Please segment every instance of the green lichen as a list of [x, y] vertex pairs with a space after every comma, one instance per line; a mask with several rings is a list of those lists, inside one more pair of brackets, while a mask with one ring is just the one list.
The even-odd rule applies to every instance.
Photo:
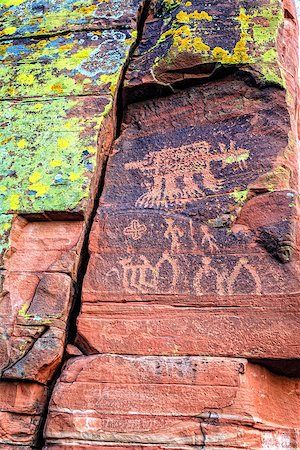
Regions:
[[73, 31], [83, 29], [95, 29], [99, 21], [110, 23], [121, 23], [126, 26], [130, 27], [130, 17], [135, 17], [136, 13], [136, 5], [134, 0], [124, 0], [121, 2], [118, 0], [84, 0], [52, 1], [47, 2], [47, 6], [44, 10], [36, 8], [40, 5], [38, 3], [26, 0], [0, 0], [0, 6], [1, 26], [0, 38], [5, 38], [10, 35], [18, 36], [47, 35], [54, 34], [63, 31]]
[[[20, 44], [19, 41], [8, 41], [0, 44], [0, 74], [1, 78], [0, 97], [5, 99], [9, 98], [32, 97], [56, 97], [72, 95], [94, 94], [99, 92], [99, 87], [103, 88], [105, 83], [101, 83], [101, 76], [113, 76], [117, 78], [133, 40], [128, 32], [115, 32], [111, 30], [106, 30], [102, 32], [98, 31], [78, 34], [71, 33], [62, 37], [55, 37], [38, 41], [29, 39]], [[18, 63], [22, 59], [22, 64]]]
[[163, 0], [162, 3], [162, 7], [163, 5], [164, 12], [171, 12], [175, 9], [179, 7], [182, 2], [181, 0]]
[[[46, 211], [62, 211], [83, 210], [88, 196], [91, 179], [95, 168], [98, 135], [102, 122], [111, 110], [115, 91], [130, 48], [136, 36], [136, 30], [129, 31], [130, 14], [136, 16], [136, 6], [133, 0], [126, 0], [121, 4], [116, 0], [70, 0], [66, 2], [51, 2], [41, 16], [36, 10], [31, 10], [31, 2], [19, 0], [0, 0], [0, 12], [3, 29], [0, 33], [0, 74], [2, 82], [0, 88], [1, 111], [0, 140], [0, 253], [2, 257], [9, 246], [9, 235], [14, 215], [20, 213], [40, 213]], [[99, 23], [99, 18], [103, 21], [122, 23], [123, 29], [95, 29], [94, 22]], [[91, 27], [92, 31], [79, 31]], [[70, 31], [61, 35], [60, 31]], [[14, 38], [21, 35], [23, 39]]]
[[284, 82], [278, 62], [276, 43], [278, 31], [283, 19], [283, 8], [278, 0], [269, 0], [269, 6], [259, 7], [242, 7], [236, 8], [236, 15], [232, 17], [232, 21], [237, 23], [238, 27], [232, 26], [228, 33], [237, 33], [237, 39], [233, 47], [226, 46], [226, 42], [232, 42], [232, 39], [226, 39], [226, 31], [223, 31], [225, 37], [220, 40], [220, 45], [216, 45], [214, 37], [216, 30], [220, 30], [219, 20], [225, 20], [219, 16], [221, 12], [215, 8], [210, 10], [209, 5], [206, 11], [191, 10], [189, 2], [189, 8], [183, 3], [170, 16], [170, 20], [166, 21], [166, 26], [158, 41], [150, 51], [155, 51], [157, 55], [152, 68], [154, 74], [159, 72], [159, 66], [171, 64], [177, 60], [179, 53], [190, 53], [197, 56], [200, 63], [220, 63], [224, 65], [249, 65], [254, 67], [265, 84], [273, 84], [284, 86]]
[[73, 100], [63, 98], [50, 101], [33, 101], [14, 104], [7, 102], [2, 102], [2, 118], [7, 124], [0, 134], [0, 153], [2, 163], [0, 169], [0, 213], [25, 212], [30, 213], [44, 211], [61, 211], [75, 209], [82, 200], [88, 196], [88, 189], [95, 162], [97, 145], [97, 135], [103, 114], [107, 105], [103, 105], [103, 109], [83, 118], [75, 116], [74, 112], [85, 107], [81, 99]]
[[249, 190], [240, 190], [236, 189], [235, 191], [231, 193], [231, 195], [234, 199], [237, 204], [242, 205], [246, 202], [248, 196]]
[[[0, 261], [1, 261], [4, 254], [9, 247], [10, 242], [9, 238], [11, 227], [12, 227], [13, 215], [9, 214], [0, 214]], [[0, 186], [0, 190], [1, 192], [1, 188]]]

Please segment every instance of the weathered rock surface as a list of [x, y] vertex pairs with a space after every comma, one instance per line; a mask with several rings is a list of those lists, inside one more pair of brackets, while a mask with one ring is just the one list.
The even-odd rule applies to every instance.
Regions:
[[[0, 145], [1, 164], [0, 171], [0, 257], [1, 279], [0, 324], [0, 396], [1, 402], [0, 447], [11, 449], [41, 447], [41, 429], [50, 386], [61, 363], [65, 351], [69, 320], [78, 286], [78, 268], [82, 262], [83, 246], [104, 163], [115, 133], [115, 113], [116, 93], [131, 46], [135, 43], [140, 1], [132, 0], [120, 5], [112, 0], [103, 3], [95, 2], [10, 0], [0, 5], [0, 99], [2, 111]], [[5, 409], [7, 386], [28, 393], [28, 408], [23, 411], [15, 404], [10, 412]], [[43, 393], [33, 404], [29, 401], [37, 386]]]
[[[284, 92], [271, 87], [260, 90], [230, 77], [224, 80], [186, 90], [168, 97], [130, 106], [124, 122], [124, 128], [108, 164], [105, 187], [91, 234], [90, 245], [91, 256], [83, 287], [82, 310], [78, 322], [79, 338], [91, 349], [100, 353], [145, 354], [172, 354], [215, 355], [290, 359], [299, 357], [299, 258], [296, 239], [297, 215], [296, 170], [296, 148], [288, 139], [290, 127]], [[161, 130], [162, 116], [165, 124]]]
[[[43, 1], [9, 0], [0, 6], [0, 99], [4, 116], [1, 124], [0, 213], [1, 294], [0, 311], [0, 447], [6, 449], [127, 449], [154, 450], [176, 448], [295, 450], [300, 447], [299, 222], [297, 39], [297, 23], [293, 4], [288, 0], [266, 0], [241, 2], [156, 0], [141, 2], [134, 0]], [[81, 307], [75, 330], [74, 315], [80, 305], [73, 304], [81, 293]], [[43, 443], [40, 434], [47, 414]], [[98, 211], [94, 213], [94, 203], [99, 194]], [[47, 410], [47, 402], [59, 371]]]
[[[90, 258], [83, 285], [81, 312], [78, 316], [76, 345], [85, 355], [73, 358], [64, 367], [52, 395], [45, 431], [46, 449], [165, 449], [169, 448], [258, 449], [295, 449], [299, 447], [300, 408], [298, 386], [300, 378], [290, 379], [282, 375], [300, 376], [299, 297], [298, 165], [296, 126], [296, 66], [287, 54], [287, 40], [296, 38], [293, 10], [276, 2], [222, 4], [218, 2], [165, 2], [156, 2], [145, 24], [143, 36], [126, 73], [125, 96], [131, 102], [123, 119], [120, 136], [116, 141], [108, 161], [104, 186], [89, 241]], [[249, 360], [265, 366], [281, 375], [276, 375]], [[161, 98], [147, 99], [162, 94]]]
[[[267, 370], [241, 359], [230, 359], [195, 357], [142, 357], [101, 355], [77, 358], [69, 361], [54, 391], [49, 409], [48, 424], [46, 431], [49, 442], [48, 448], [60, 448], [61, 441], [75, 448], [81, 448], [81, 441], [85, 440], [93, 449], [104, 448], [104, 443], [120, 442], [119, 448], [143, 448], [143, 444], [152, 445], [156, 448], [187, 448], [204, 446], [208, 448], [268, 448], [271, 444], [276, 448], [297, 448], [300, 443], [298, 439], [300, 423], [299, 408], [298, 381], [272, 375]], [[293, 404], [286, 404], [286, 392], [294, 400]], [[288, 447], [275, 447], [281, 442], [288, 443]]]

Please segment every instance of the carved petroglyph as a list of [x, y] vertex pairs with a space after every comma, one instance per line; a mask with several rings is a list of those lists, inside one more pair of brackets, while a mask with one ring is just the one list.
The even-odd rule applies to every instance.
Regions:
[[196, 294], [200, 296], [204, 295], [202, 284], [204, 277], [211, 279], [215, 276], [215, 289], [211, 288], [212, 293], [216, 292], [220, 295], [225, 295], [225, 288], [226, 276], [223, 270], [216, 269], [211, 266], [212, 261], [210, 257], [204, 257], [202, 260], [202, 265], [197, 273], [193, 283]]
[[141, 239], [144, 234], [146, 233], [147, 229], [147, 227], [143, 224], [138, 221], [139, 220], [133, 219], [128, 227], [125, 228], [123, 232], [124, 235], [131, 238], [136, 241]]
[[184, 233], [181, 228], [175, 225], [174, 224], [174, 220], [171, 218], [166, 218], [165, 221], [167, 225], [167, 228], [164, 234], [164, 237], [171, 241], [171, 252], [175, 252], [179, 250], [180, 246], [179, 241], [184, 235]]
[[[224, 181], [223, 179], [217, 179], [213, 173], [211, 165], [213, 161], [220, 162], [223, 169], [229, 164], [237, 164], [241, 170], [246, 168], [246, 161], [250, 154], [249, 150], [237, 147], [235, 141], [230, 141], [230, 146], [228, 147], [223, 143], [219, 143], [219, 149], [211, 151], [213, 147], [206, 141], [200, 142], [176, 148], [168, 148], [155, 152], [149, 152], [143, 160], [132, 162], [125, 164], [125, 170], [140, 170], [151, 182], [147, 187], [148, 191], [141, 195], [136, 202], [136, 207], [153, 208], [162, 208], [166, 209], [171, 205], [182, 205], [187, 201], [191, 201], [205, 196], [203, 189], [208, 189], [214, 192], [218, 191]], [[204, 187], [200, 187], [193, 177], [197, 174], [200, 176]]]
[[200, 296], [207, 294], [208, 292], [203, 289], [203, 283], [205, 278], [210, 280], [209, 287], [210, 293], [216, 293], [221, 296], [228, 295], [233, 295], [238, 293], [243, 294], [242, 290], [238, 287], [238, 279], [242, 272], [243, 271], [249, 275], [249, 279], [252, 279], [255, 287], [252, 293], [258, 295], [262, 295], [262, 286], [260, 278], [256, 270], [249, 262], [247, 258], [242, 258], [238, 260], [232, 271], [225, 267], [214, 268], [210, 257], [204, 257], [202, 260], [202, 264], [195, 277], [193, 284], [196, 294]]
[[215, 243], [217, 242], [216, 240], [210, 231], [209, 227], [205, 225], [201, 225], [200, 229], [203, 234], [203, 237], [201, 243], [204, 248], [206, 248], [208, 247], [211, 252], [218, 251], [219, 249], [218, 245]]
[[234, 294], [234, 286], [242, 270], [244, 270], [249, 273], [255, 283], [255, 294], [260, 295], [262, 292], [262, 287], [260, 278], [255, 268], [256, 267], [251, 266], [251, 265], [247, 259], [248, 258], [241, 258], [236, 265], [234, 269], [231, 273], [228, 278], [227, 284], [228, 294], [230, 295]]
[[225, 144], [221, 143], [219, 143], [219, 147], [222, 153], [223, 154], [227, 155], [226, 160], [225, 158], [224, 165], [226, 165], [236, 163], [238, 164], [240, 169], [246, 169], [247, 167], [247, 159], [248, 159], [250, 155], [250, 151], [246, 149], [237, 148], [235, 142], [231, 140], [230, 143], [229, 149], [227, 149]]
[[164, 279], [163, 269], [166, 269], [168, 285], [169, 287], [164, 293], [171, 293], [177, 282], [179, 274], [179, 269], [176, 261], [174, 261], [166, 250], [159, 259], [156, 264], [152, 264], [147, 257], [143, 255], [136, 257], [123, 258], [118, 261], [120, 268], [115, 267], [108, 272], [106, 276], [107, 280], [112, 276], [117, 276], [117, 278], [121, 283], [126, 292], [131, 293], [146, 293], [159, 290], [160, 286]]

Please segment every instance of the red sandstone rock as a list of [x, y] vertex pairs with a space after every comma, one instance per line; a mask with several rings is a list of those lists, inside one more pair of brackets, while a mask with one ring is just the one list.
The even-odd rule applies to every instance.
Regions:
[[[131, 444], [128, 448], [136, 448], [132, 445], [152, 444], [164, 449], [167, 444], [172, 448], [184, 448], [190, 446], [205, 445], [209, 448], [255, 448], [266, 448], [267, 443], [286, 441], [298, 445], [296, 435], [300, 427], [298, 388], [298, 382], [269, 374], [266, 370], [254, 365], [248, 364], [246, 360], [213, 358], [187, 357], [136, 357], [104, 355], [100, 356], [75, 358], [67, 364], [52, 397], [46, 430], [49, 442], [57, 445], [66, 442], [80, 449], [80, 441], [83, 437], [96, 449], [106, 442], [112, 445], [116, 442]], [[296, 401], [291, 405], [283, 402], [287, 391]], [[288, 428], [281, 428], [288, 418]]]
[[[64, 349], [65, 333], [66, 324], [72, 303], [72, 280], [70, 276], [73, 272], [72, 267], [65, 273], [51, 272], [51, 266], [77, 245], [82, 231], [82, 222], [46, 222], [21, 223], [21, 227], [17, 227], [12, 239], [11, 254], [7, 259], [7, 269], [4, 287], [8, 291], [5, 295], [6, 301], [1, 304], [2, 322], [6, 324], [6, 338], [2, 346], [2, 374], [4, 378], [26, 379], [47, 383], [60, 363]], [[77, 252], [73, 251], [72, 266], [76, 264]]]
[[[151, 302], [136, 304], [117, 304], [109, 303], [84, 305], [82, 313], [78, 321], [78, 344], [93, 353], [112, 353], [146, 355], [156, 354], [161, 355], [184, 355], [239, 356], [251, 358], [290, 359], [299, 358], [300, 347], [299, 332], [300, 319], [298, 306], [289, 311], [284, 308], [266, 307], [226, 307], [223, 302], [222, 307], [214, 308], [179, 307], [156, 305]], [[287, 303], [294, 301], [290, 297]]]
[[[83, 285], [81, 312], [78, 317], [76, 345], [87, 355], [70, 359], [64, 367], [51, 399], [45, 432], [47, 449], [165, 449], [169, 448], [254, 449], [295, 449], [299, 447], [300, 423], [299, 380], [273, 374], [266, 369], [248, 362], [246, 358], [283, 373], [299, 375], [300, 345], [299, 278], [298, 161], [296, 134], [296, 31], [293, 7], [285, 1], [285, 21], [276, 24], [257, 12], [240, 9], [237, 20], [245, 34], [251, 33], [251, 60], [217, 80], [211, 77], [223, 52], [210, 50], [222, 39], [221, 45], [228, 50], [240, 28], [231, 24], [235, 5], [215, 3], [212, 15], [220, 18], [219, 33], [213, 33], [207, 11], [211, 4], [201, 4], [196, 12], [191, 12], [199, 3], [171, 4], [158, 1], [146, 22], [145, 31], [129, 67], [125, 92], [128, 100], [140, 102], [129, 106], [107, 167], [104, 186], [89, 241], [90, 258]], [[272, 61], [262, 57], [265, 43], [257, 46], [255, 26], [271, 33], [266, 46], [277, 56]], [[278, 85], [278, 61], [285, 74], [289, 101]], [[189, 88], [186, 79], [212, 78], [210, 82]], [[194, 49], [205, 41], [210, 42], [206, 55]], [[152, 93], [173, 95], [145, 101]], [[287, 50], [289, 38], [292, 42], [292, 57]], [[170, 84], [184, 90], [171, 92]], [[163, 20], [167, 6], [170, 20]], [[172, 47], [185, 46], [181, 53]], [[233, 34], [225, 33], [231, 26]]]
[[0, 386], [0, 411], [1, 449], [19, 449], [18, 444], [22, 444], [22, 448], [29, 449], [34, 444], [39, 425], [44, 408], [47, 396], [47, 388], [37, 383], [23, 383], [8, 381], [1, 381]]
[[[66, 335], [66, 327], [72, 302], [74, 269], [78, 258], [76, 251], [82, 230], [83, 222], [29, 222], [19, 219], [15, 224], [10, 252], [7, 256], [3, 300], [0, 305], [1, 327], [0, 364], [2, 379], [10, 381], [0, 381], [0, 448], [18, 449], [21, 444], [27, 449], [34, 447], [47, 399], [47, 386], [28, 382], [35, 381], [47, 385], [61, 362], [64, 350]], [[65, 254], [68, 254], [68, 264], [60, 263], [61, 260], [66, 261]]]
[[[279, 2], [248, 2], [246, 11], [238, 3], [202, 2], [180, 4], [170, 1], [153, 2], [155, 14], [148, 17], [143, 35], [129, 68], [124, 98], [141, 101], [128, 108], [107, 166], [102, 194], [90, 238], [90, 259], [85, 278], [75, 346], [70, 343], [66, 349], [67, 362], [56, 385], [51, 399], [45, 432], [45, 449], [158, 450], [190, 448], [288, 450], [300, 448], [299, 380], [271, 374], [268, 370], [248, 362], [245, 357], [288, 374], [287, 367], [300, 362], [299, 313], [298, 158], [296, 136], [296, 37], [295, 11], [289, 1], [284, 1], [284, 22], [278, 21]], [[33, 448], [46, 401], [47, 387], [62, 360], [66, 344], [66, 330], [72, 304], [84, 225], [82, 221], [28, 222], [20, 218], [14, 225], [11, 248], [6, 261], [0, 311], [1, 327], [0, 360], [1, 376], [8, 381], [0, 383], [0, 447], [8, 450]], [[93, 23], [105, 26], [128, 26], [134, 7], [127, 3], [108, 18], [105, 4], [94, 8]], [[168, 97], [147, 101], [138, 95], [149, 96], [155, 85], [155, 94], [173, 93]], [[112, 135], [111, 124], [100, 135], [108, 135], [102, 151], [109, 151]], [[210, 79], [209, 83], [190, 88], [185, 80]], [[233, 64], [230, 74], [223, 60], [225, 51]], [[223, 63], [223, 79], [213, 79], [215, 72]], [[174, 93], [169, 85], [179, 82], [184, 90]], [[93, 94], [98, 86], [96, 79], [85, 91]], [[283, 89], [282, 73], [285, 77], [288, 99]], [[108, 41], [108, 59], [113, 49], [113, 43]], [[203, 55], [204, 38], [210, 46]], [[217, 16], [219, 22], [217, 34], [213, 24]], [[254, 34], [261, 27], [261, 42]], [[185, 49], [170, 52], [171, 45]], [[268, 8], [272, 15], [262, 16]], [[92, 209], [92, 195], [87, 210]]]
[[[158, 354], [237, 356], [260, 359], [299, 359], [299, 313], [298, 298], [300, 290], [297, 241], [297, 204], [294, 167], [297, 149], [287, 139], [291, 125], [283, 93], [273, 88], [259, 90], [231, 77], [210, 84], [188, 89], [168, 97], [131, 105], [124, 119], [124, 128], [108, 164], [105, 186], [90, 238], [90, 260], [83, 286], [82, 309], [78, 321], [78, 344], [88, 352], [147, 355]], [[161, 116], [166, 120], [161, 130]]]

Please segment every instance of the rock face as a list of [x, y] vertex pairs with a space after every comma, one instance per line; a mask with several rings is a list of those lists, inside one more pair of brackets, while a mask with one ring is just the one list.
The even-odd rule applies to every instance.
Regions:
[[87, 236], [103, 167], [114, 136], [116, 123], [114, 110], [119, 82], [131, 48], [134, 43], [139, 13], [139, 2], [134, 0], [117, 7], [117, 2], [110, 2], [108, 11], [106, 3], [96, 2], [10, 0], [1, 3], [0, 60], [1, 79], [0, 90], [1, 111], [0, 224], [0, 266], [1, 272], [0, 339], [0, 447], [10, 449], [21, 448], [40, 448], [45, 410], [50, 392], [49, 388], [62, 362], [68, 335], [68, 323], [80, 289]]
[[163, 0], [147, 1], [36, 2], [11, 0], [1, 7], [4, 26], [1, 35], [3, 84], [0, 88], [3, 106], [3, 175], [1, 220], [3, 265], [2, 275], [0, 366], [0, 447], [7, 449], [133, 449], [153, 450], [179, 448], [290, 450], [300, 448], [300, 310], [298, 148], [297, 21], [293, 3], [274, 0], [220, 2]]

